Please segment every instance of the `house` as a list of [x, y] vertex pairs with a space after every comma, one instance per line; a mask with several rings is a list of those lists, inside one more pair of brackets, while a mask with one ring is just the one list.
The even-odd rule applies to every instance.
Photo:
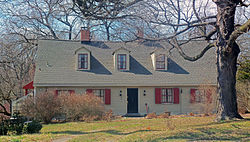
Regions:
[[[160, 42], [137, 41], [131, 42], [114, 42], [90, 41], [89, 31], [82, 30], [82, 37], [81, 41], [52, 40], [39, 40], [36, 64], [36, 68], [34, 82], [34, 91], [36, 95], [45, 91], [51, 90], [58, 94], [67, 92], [80, 94], [93, 93], [101, 98], [105, 104], [105, 109], [112, 109], [113, 113], [118, 115], [131, 114], [138, 114], [142, 115], [151, 112], [162, 113], [167, 111], [173, 114], [180, 114], [198, 111], [199, 109], [198, 103], [202, 101], [200, 94], [197, 90], [201, 84], [207, 84], [216, 87], [216, 68], [215, 51], [211, 50], [206, 53], [203, 58], [195, 62], [191, 62], [183, 59], [176, 50], [171, 47], [168, 43]], [[201, 51], [201, 47], [205, 47], [206, 43], [202, 41], [196, 41], [185, 45], [184, 50], [189, 55], [195, 55]]]

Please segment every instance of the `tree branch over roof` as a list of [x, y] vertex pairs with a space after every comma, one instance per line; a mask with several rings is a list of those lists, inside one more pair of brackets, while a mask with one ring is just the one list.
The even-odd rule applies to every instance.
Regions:
[[195, 61], [201, 58], [210, 48], [215, 47], [215, 43], [210, 43], [197, 55], [193, 57], [191, 57], [185, 54], [185, 53], [181, 47], [180, 46], [176, 38], [173, 39], [174, 43], [175, 44], [171, 44], [176, 48], [177, 48], [178, 51], [181, 56], [185, 59], [191, 61]]
[[240, 26], [234, 31], [233, 32], [230, 36], [228, 44], [229, 48], [232, 44], [233, 46], [233, 44], [238, 37], [243, 34], [248, 32], [250, 29], [250, 19], [248, 19], [248, 21], [241, 26]]

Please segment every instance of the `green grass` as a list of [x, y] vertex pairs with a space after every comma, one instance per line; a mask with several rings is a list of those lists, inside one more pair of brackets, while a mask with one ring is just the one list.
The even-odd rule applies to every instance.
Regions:
[[117, 141], [126, 142], [135, 141], [139, 142], [144, 141], [154, 142], [167, 141], [197, 141], [201, 140], [226, 141], [250, 141], [250, 119], [235, 121], [220, 122], [218, 123], [213, 121], [215, 117], [184, 117], [182, 118], [160, 119], [129, 118], [125, 118], [117, 120], [110, 122], [100, 121], [91, 123], [79, 122], [75, 122], [59, 124], [55, 124], [43, 125], [43, 127], [40, 134], [25, 135], [17, 136], [1, 136], [0, 141], [3, 142], [8, 141], [12, 142], [47, 141], [52, 141], [53, 139], [70, 138], [69, 142], [94, 141]]

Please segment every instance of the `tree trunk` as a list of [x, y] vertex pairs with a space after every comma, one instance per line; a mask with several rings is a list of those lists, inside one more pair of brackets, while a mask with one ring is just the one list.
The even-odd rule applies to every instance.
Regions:
[[237, 59], [238, 55], [240, 51], [239, 47], [235, 41], [233, 45], [228, 44], [228, 40], [230, 36], [234, 30], [234, 19], [237, 2], [234, 1], [236, 0], [213, 0], [217, 5], [217, 12], [218, 10], [217, 19], [217, 26], [218, 30], [217, 41], [217, 67], [218, 75], [217, 79], [218, 83], [217, 82], [218, 88], [218, 99], [219, 99], [217, 107], [217, 120], [228, 120], [238, 118], [242, 118], [239, 114], [238, 112], [237, 103], [236, 91], [235, 87], [236, 81], [236, 77], [237, 65], [236, 67]]

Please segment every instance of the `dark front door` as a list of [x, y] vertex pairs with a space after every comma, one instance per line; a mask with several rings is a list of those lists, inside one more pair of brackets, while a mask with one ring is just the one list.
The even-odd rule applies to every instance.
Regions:
[[128, 88], [127, 91], [127, 102], [128, 100], [127, 109], [127, 113], [138, 113], [138, 88]]

